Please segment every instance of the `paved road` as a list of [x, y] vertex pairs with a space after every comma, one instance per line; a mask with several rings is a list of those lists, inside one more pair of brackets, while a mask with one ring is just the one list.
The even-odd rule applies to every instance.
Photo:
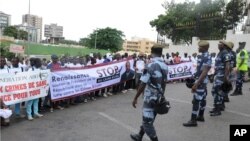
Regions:
[[[15, 120], [10, 127], [4, 128], [1, 129], [1, 140], [4, 141], [130, 141], [129, 134], [133, 132], [137, 132], [138, 128], [141, 123], [141, 107], [142, 103], [141, 98], [137, 109], [132, 109], [131, 102], [136, 91], [130, 91], [126, 94], [120, 94], [112, 96], [108, 98], [100, 98], [96, 101], [78, 105], [60, 111], [58, 110], [53, 113], [44, 113], [45, 116], [39, 119], [33, 121], [21, 120]], [[188, 128], [182, 126], [182, 123], [190, 119], [191, 109], [191, 102], [192, 96], [189, 89], [188, 90], [182, 82], [178, 84], [168, 84], [166, 90], [166, 97], [171, 101], [172, 109], [168, 115], [160, 116], [157, 117], [155, 124], [160, 141], [229, 141], [229, 124], [250, 124], [250, 90], [249, 92], [250, 84], [249, 82], [244, 85], [243, 96], [230, 97], [230, 103], [226, 104], [227, 108], [223, 115], [218, 117], [210, 117], [208, 113], [212, 106], [211, 85], [210, 83], [208, 88], [209, 94], [207, 99], [208, 107], [205, 116], [206, 123], [199, 123], [198, 127]], [[148, 138], [144, 138], [144, 141], [150, 140]]]

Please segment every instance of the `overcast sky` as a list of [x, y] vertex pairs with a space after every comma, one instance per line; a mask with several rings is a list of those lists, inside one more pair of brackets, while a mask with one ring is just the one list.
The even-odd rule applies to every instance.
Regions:
[[[165, 0], [31, 0], [31, 14], [39, 16], [43, 18], [43, 26], [45, 24], [56, 23], [64, 28], [63, 34], [66, 39], [77, 40], [83, 37], [87, 37], [94, 29], [99, 28], [111, 27], [123, 31], [127, 40], [134, 36], [148, 38], [152, 40], [156, 40], [156, 33], [154, 29], [149, 25], [149, 21], [153, 20], [160, 14], [164, 14], [164, 9], [161, 5]], [[29, 0], [0, 0], [0, 11], [11, 15], [11, 25], [21, 24], [22, 20], [22, 15], [28, 13], [28, 4]], [[186, 0], [174, 0], [177, 2], [182, 2]], [[199, 0], [190, 0], [193, 1], [199, 2]]]

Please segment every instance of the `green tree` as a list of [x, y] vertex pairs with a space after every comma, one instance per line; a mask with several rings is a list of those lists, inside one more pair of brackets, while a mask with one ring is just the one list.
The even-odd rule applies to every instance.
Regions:
[[18, 30], [17, 35], [18, 33], [17, 38], [17, 39], [24, 40], [28, 40], [28, 32], [23, 30]]
[[237, 22], [241, 21], [239, 20], [242, 19], [244, 15], [242, 14], [244, 14], [243, 9], [245, 2], [244, 4], [243, 0], [232, 0], [227, 4], [226, 9], [226, 16], [228, 23], [226, 24], [228, 24], [230, 29], [233, 29], [236, 25], [237, 27]]
[[90, 39], [88, 38], [80, 38], [79, 44], [83, 46], [88, 47], [90, 45], [88, 44]]
[[0, 55], [5, 57], [9, 59], [13, 58], [15, 55], [14, 53], [9, 52], [9, 47], [12, 42], [8, 41], [0, 41]]
[[5, 28], [3, 32], [3, 35], [11, 37], [14, 37], [16, 40], [17, 36], [17, 33], [18, 31], [16, 27], [12, 26], [9, 26]]
[[201, 0], [201, 3], [196, 4], [187, 0], [183, 3], [176, 3], [173, 1], [164, 3], [163, 6], [166, 10], [165, 14], [160, 15], [154, 20], [150, 21], [150, 25], [155, 28], [162, 35], [164, 35], [171, 39], [174, 43], [178, 43], [182, 42], [183, 43], [190, 44], [193, 36], [197, 36], [203, 39], [216, 39], [220, 38], [221, 39], [224, 35], [226, 31], [226, 21], [223, 17], [223, 14], [225, 6], [224, 0]]
[[28, 32], [23, 30], [19, 30], [15, 27], [13, 26], [9, 26], [5, 28], [3, 32], [3, 35], [8, 36], [16, 38], [14, 39], [27, 40], [28, 38]]
[[108, 28], [99, 29], [92, 31], [94, 32], [90, 34], [88, 38], [90, 39], [85, 43], [89, 46], [87, 47], [101, 49], [109, 50], [113, 52], [114, 52], [118, 51], [122, 49], [123, 39], [124, 35], [123, 32], [114, 28], [106, 27]]

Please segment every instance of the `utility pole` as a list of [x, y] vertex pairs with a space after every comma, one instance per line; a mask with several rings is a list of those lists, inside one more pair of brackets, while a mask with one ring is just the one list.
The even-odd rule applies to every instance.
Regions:
[[30, 28], [29, 24], [30, 20], [30, 0], [29, 1], [29, 5], [28, 9], [29, 7], [28, 12], [27, 25], [28, 31], [27, 29], [28, 33], [28, 41], [27, 50], [28, 48], [27, 52], [28, 58], [30, 54], [29, 51], [30, 37], [30, 30], [29, 32]]
[[96, 50], [96, 46], [97, 36], [97, 31], [95, 31], [95, 48]]

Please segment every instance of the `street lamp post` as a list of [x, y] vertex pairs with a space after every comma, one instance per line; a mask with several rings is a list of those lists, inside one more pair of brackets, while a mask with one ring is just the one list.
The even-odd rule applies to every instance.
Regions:
[[28, 33], [28, 43], [27, 50], [28, 48], [27, 52], [28, 58], [30, 54], [29, 50], [30, 46], [29, 48], [30, 40], [30, 27], [29, 29], [30, 25], [29, 27], [30, 22], [29, 24], [30, 20], [30, 0], [29, 1], [29, 7], [27, 8], [29, 8], [28, 12], [27, 25], [28, 31], [27, 29]]
[[97, 36], [97, 31], [95, 31], [95, 48], [96, 50], [96, 46]]

